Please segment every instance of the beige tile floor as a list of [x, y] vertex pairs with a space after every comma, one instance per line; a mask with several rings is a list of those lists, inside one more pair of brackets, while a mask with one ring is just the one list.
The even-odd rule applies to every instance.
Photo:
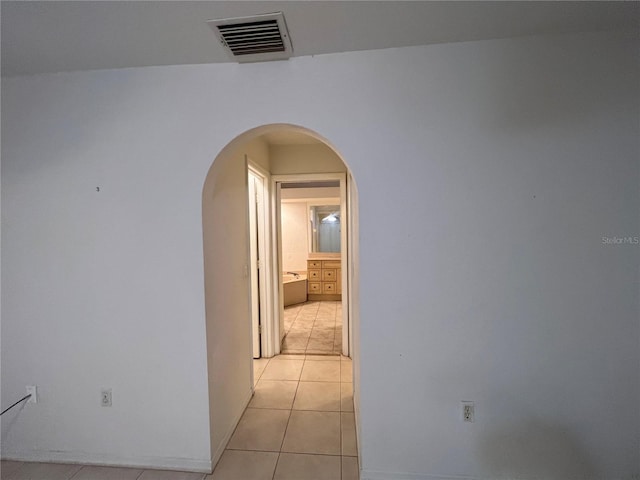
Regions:
[[284, 313], [285, 336], [282, 343], [282, 353], [316, 354], [340, 354], [342, 350], [342, 309], [341, 302], [335, 301], [321, 301], [319, 302], [310, 302], [286, 307]]
[[1, 461], [0, 478], [4, 480], [359, 480], [353, 404], [352, 376], [351, 360], [345, 357], [324, 355], [281, 355], [272, 359], [254, 360], [255, 394], [239, 423], [213, 474], [73, 465]]
[[352, 363], [349, 358], [333, 355], [304, 355], [287, 354], [268, 359], [254, 360], [255, 393], [229, 442], [223, 455], [210, 480], [358, 480], [358, 467], [355, 427], [353, 408]]

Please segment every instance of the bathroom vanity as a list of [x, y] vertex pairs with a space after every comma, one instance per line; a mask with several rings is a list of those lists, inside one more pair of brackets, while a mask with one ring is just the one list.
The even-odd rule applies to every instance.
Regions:
[[341, 263], [339, 255], [338, 256], [325, 257], [311, 258], [307, 260], [307, 272], [308, 300], [313, 301], [337, 301], [341, 300], [342, 286]]

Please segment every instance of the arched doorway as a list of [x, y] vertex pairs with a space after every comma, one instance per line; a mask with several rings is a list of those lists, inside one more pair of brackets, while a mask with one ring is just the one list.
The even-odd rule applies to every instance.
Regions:
[[[216, 157], [205, 179], [202, 198], [205, 298], [211, 444], [212, 463], [216, 464], [253, 393], [253, 346], [252, 342], [249, 213], [247, 173], [249, 161], [268, 174], [283, 175], [283, 168], [274, 169], [269, 162], [269, 145], [265, 138], [277, 142], [307, 141], [319, 145], [340, 160], [345, 170], [345, 197], [349, 231], [343, 264], [346, 302], [345, 316], [349, 333], [350, 355], [357, 366], [359, 348], [358, 291], [358, 209], [355, 183], [346, 163], [337, 150], [327, 139], [304, 127], [286, 124], [272, 124], [251, 129], [232, 140]], [[267, 357], [279, 352], [281, 333], [279, 321], [282, 312], [280, 258], [268, 258], [271, 266], [272, 303], [269, 308], [273, 315], [271, 322], [265, 326], [266, 333]], [[294, 161], [289, 173], [296, 175], [334, 173], [328, 165], [313, 164], [306, 170]], [[278, 240], [273, 212], [270, 234], [271, 251], [275, 251]], [[354, 403], [358, 403], [357, 394], [358, 376], [354, 375]], [[276, 191], [269, 191], [268, 196], [273, 202]]]

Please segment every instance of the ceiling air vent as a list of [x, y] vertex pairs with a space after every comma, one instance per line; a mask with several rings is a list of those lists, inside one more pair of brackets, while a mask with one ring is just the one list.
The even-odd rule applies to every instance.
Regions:
[[291, 56], [293, 51], [283, 14], [279, 13], [266, 14], [248, 17], [241, 17], [206, 21], [217, 35], [220, 41], [233, 59], [241, 63], [287, 59]]

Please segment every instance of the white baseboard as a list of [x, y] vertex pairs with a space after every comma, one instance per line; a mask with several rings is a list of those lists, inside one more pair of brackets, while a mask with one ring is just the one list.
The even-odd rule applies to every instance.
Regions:
[[2, 460], [7, 460], [31, 462], [43, 462], [105, 466], [161, 470], [182, 471], [204, 473], [209, 473], [213, 470], [211, 460], [185, 458], [134, 456], [130, 457], [124, 456], [71, 451], [36, 451], [22, 452], [2, 451]]
[[206, 473], [211, 473], [224, 451], [245, 409], [252, 398], [253, 390], [250, 390], [237, 416], [232, 423], [230, 428], [216, 449], [212, 460], [183, 458], [135, 456], [129, 457], [125, 456], [91, 453], [75, 451], [44, 451], [36, 450], [25, 452], [3, 450], [0, 456], [1, 460], [6, 460], [45, 463], [43, 462], [119, 467]]
[[216, 448], [211, 462], [212, 468], [216, 468], [215, 467], [220, 459], [238, 424], [254, 393], [254, 389], [253, 388], [249, 391], [248, 395], [243, 403], [239, 413], [236, 417], [232, 423], [230, 428], [225, 435], [219, 444]]
[[367, 470], [361, 470], [360, 475], [360, 480], [488, 480], [485, 478], [470, 476], [461, 476], [439, 475], [425, 474], [402, 472], [391, 472]]
[[[392, 472], [368, 470], [365, 469], [360, 471], [360, 479], [363, 480], [495, 480], [495, 478], [499, 478], [502, 480], [533, 480], [540, 477], [525, 476], [509, 477], [487, 477], [467, 476], [445, 475], [422, 474], [402, 472]], [[613, 477], [609, 480], [622, 480], [621, 478]], [[599, 477], [592, 480], [602, 480], [604, 479]]]

